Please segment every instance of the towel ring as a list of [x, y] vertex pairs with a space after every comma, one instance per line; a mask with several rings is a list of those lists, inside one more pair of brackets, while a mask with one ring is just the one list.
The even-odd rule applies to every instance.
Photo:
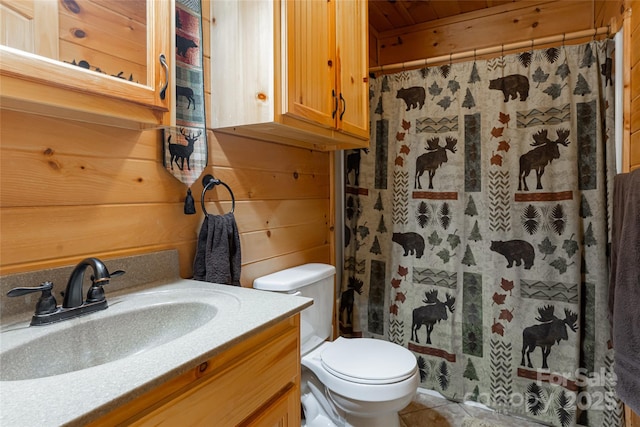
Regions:
[[227, 184], [220, 180], [214, 178], [212, 175], [208, 174], [203, 177], [202, 182], [204, 188], [203, 189], [201, 199], [201, 207], [206, 217], [208, 214], [205, 207], [205, 192], [213, 188], [217, 185], [223, 185], [227, 189], [231, 196], [232, 202], [232, 207], [230, 213], [234, 213], [235, 207], [235, 198], [233, 193], [231, 189]]

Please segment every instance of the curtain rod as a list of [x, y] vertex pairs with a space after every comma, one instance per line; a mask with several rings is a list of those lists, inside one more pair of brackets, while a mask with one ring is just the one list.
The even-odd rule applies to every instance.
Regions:
[[411, 68], [419, 66], [425, 66], [435, 63], [450, 62], [454, 60], [465, 59], [471, 57], [475, 57], [494, 53], [503, 52], [506, 50], [513, 50], [570, 40], [588, 37], [595, 37], [602, 34], [609, 34], [611, 28], [607, 27], [603, 27], [558, 35], [550, 36], [526, 41], [494, 46], [492, 47], [477, 49], [430, 58], [373, 67], [369, 68], [369, 72], [384, 72], [392, 70]]

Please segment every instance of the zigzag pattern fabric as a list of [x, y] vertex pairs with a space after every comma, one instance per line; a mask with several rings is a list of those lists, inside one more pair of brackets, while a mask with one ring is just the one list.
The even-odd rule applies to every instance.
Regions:
[[606, 253], [614, 161], [613, 143], [613, 95], [610, 41], [594, 41], [586, 44], [529, 51], [489, 60], [438, 66], [371, 78], [370, 93], [372, 141], [370, 149], [346, 151], [346, 188], [345, 267], [342, 286], [346, 301], [355, 301], [353, 309], [341, 303], [340, 330], [345, 337], [370, 336], [403, 345], [416, 354], [422, 385], [456, 401], [475, 400], [497, 410], [559, 427], [575, 426], [621, 426], [622, 407], [613, 390], [613, 357], [607, 318], [608, 280]]

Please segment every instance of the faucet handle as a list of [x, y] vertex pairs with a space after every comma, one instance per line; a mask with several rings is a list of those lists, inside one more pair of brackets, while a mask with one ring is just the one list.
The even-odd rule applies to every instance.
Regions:
[[57, 302], [51, 292], [53, 287], [53, 283], [49, 281], [45, 281], [39, 287], [18, 287], [10, 290], [6, 295], [10, 297], [16, 297], [26, 295], [35, 292], [42, 292], [42, 293], [36, 305], [35, 314], [40, 315], [49, 314], [55, 312], [57, 308]]
[[109, 274], [111, 278], [123, 275], [127, 272], [123, 270], [117, 270]]
[[116, 277], [125, 274], [125, 270], [117, 270], [109, 274], [109, 278], [104, 279], [96, 282], [93, 275], [90, 277], [92, 284], [87, 293], [86, 303], [92, 303], [97, 302], [105, 300], [105, 295], [102, 286], [108, 284], [110, 278]]

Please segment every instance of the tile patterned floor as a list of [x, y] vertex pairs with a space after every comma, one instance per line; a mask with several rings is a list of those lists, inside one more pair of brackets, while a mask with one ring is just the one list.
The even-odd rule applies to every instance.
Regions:
[[486, 422], [486, 426], [495, 427], [541, 427], [541, 424], [518, 418], [502, 415], [482, 408], [454, 402], [425, 393], [419, 392], [411, 403], [404, 409], [400, 411], [401, 427], [463, 427], [468, 423], [471, 418], [479, 418]]

